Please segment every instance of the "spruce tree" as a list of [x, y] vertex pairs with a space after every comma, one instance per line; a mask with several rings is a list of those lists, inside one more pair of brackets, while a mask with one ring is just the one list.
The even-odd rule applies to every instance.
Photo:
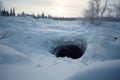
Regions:
[[10, 16], [12, 16], [13, 12], [11, 8], [10, 11]]
[[13, 8], [13, 12], [12, 16], [15, 16], [15, 8]]
[[44, 12], [42, 12], [41, 17], [41, 18], [45, 18]]

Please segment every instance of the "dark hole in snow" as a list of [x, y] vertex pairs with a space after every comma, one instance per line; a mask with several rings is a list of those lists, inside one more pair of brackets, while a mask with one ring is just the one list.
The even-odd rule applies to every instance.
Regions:
[[119, 38], [115, 37], [113, 38], [116, 40]]
[[71, 44], [67, 45], [63, 45], [59, 46], [53, 50], [56, 52], [52, 53], [56, 55], [56, 57], [68, 57], [73, 59], [77, 59], [81, 57], [84, 53], [84, 52], [81, 47], [80, 47], [76, 45]]

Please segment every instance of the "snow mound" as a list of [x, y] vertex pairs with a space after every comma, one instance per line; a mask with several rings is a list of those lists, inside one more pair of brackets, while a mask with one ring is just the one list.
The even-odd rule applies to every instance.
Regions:
[[7, 63], [25, 63], [23, 62], [27, 63], [30, 63], [30, 59], [25, 55], [17, 51], [12, 48], [9, 47], [5, 45], [0, 44], [0, 64], [4, 63], [2, 64]]
[[110, 61], [99, 62], [84, 68], [78, 73], [69, 80], [120, 80], [120, 60], [108, 60]]

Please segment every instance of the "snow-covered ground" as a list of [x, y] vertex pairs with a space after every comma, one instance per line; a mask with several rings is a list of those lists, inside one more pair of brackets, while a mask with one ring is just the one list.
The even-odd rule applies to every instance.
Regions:
[[[0, 80], [69, 80], [70, 78], [73, 80], [78, 80], [80, 79], [85, 80], [89, 80], [89, 78], [84, 78], [86, 75], [86, 77], [93, 73], [97, 75], [97, 72], [104, 73], [105, 70], [108, 71], [111, 69], [111, 74], [109, 71], [110, 75], [111, 75], [115, 73], [120, 74], [120, 65], [117, 63], [120, 63], [120, 23], [114, 22], [104, 22], [103, 25], [99, 26], [92, 25], [87, 22], [84, 22], [80, 20], [76, 21], [63, 21], [48, 19], [37, 19], [18, 17], [0, 17]], [[73, 59], [65, 57], [63, 58], [58, 58], [54, 56], [56, 55], [51, 54], [51, 50], [55, 47], [62, 44], [70, 44], [81, 45], [85, 45], [86, 49], [84, 54], [81, 58], [77, 59]], [[100, 78], [103, 80], [109, 80], [108, 76], [105, 78]], [[115, 75], [119, 78], [113, 79], [116, 80], [120, 80], [120, 79], [119, 75]], [[93, 77], [92, 79], [97, 80], [99, 79]], [[96, 66], [97, 64], [101, 65], [101, 67]], [[89, 65], [95, 66], [94, 67], [90, 67], [89, 69]], [[92, 70], [95, 70], [96, 72], [92, 72]], [[83, 76], [83, 77], [80, 76], [78, 77], [79, 74]], [[107, 70], [106, 67], [110, 67]], [[90, 73], [87, 73], [87, 69], [88, 71]], [[110, 65], [114, 65], [115, 66], [110, 66]], [[102, 66], [106, 64], [104, 67]], [[113, 80], [112, 78], [109, 79]], [[113, 69], [116, 68], [115, 70]], [[86, 71], [83, 70], [85, 69]]]

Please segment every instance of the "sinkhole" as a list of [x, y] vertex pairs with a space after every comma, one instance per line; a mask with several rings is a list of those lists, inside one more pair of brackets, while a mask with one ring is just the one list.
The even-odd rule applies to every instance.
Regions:
[[66, 57], [74, 59], [77, 59], [81, 57], [81, 55], [82, 57], [85, 51], [84, 49], [85, 49], [83, 46], [81, 47], [77, 45], [72, 44], [68, 44], [66, 45], [60, 45], [55, 48], [54, 49], [53, 55], [54, 53], [56, 56], [57, 57]]

